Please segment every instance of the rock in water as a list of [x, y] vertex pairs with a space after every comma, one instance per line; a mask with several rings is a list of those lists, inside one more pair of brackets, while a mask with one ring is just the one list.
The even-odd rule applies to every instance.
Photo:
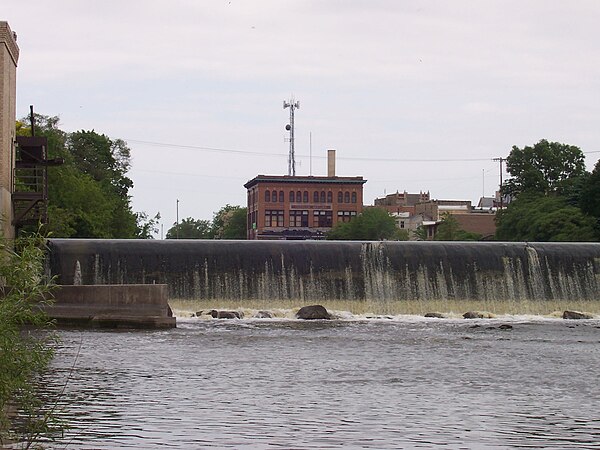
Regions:
[[237, 311], [210, 310], [209, 313], [213, 318], [218, 319], [242, 319], [244, 315]]
[[323, 319], [327, 320], [332, 319], [326, 308], [320, 305], [312, 305], [310, 306], [305, 306], [301, 308], [296, 314], [296, 318], [306, 320], [316, 320]]
[[254, 318], [273, 318], [273, 314], [269, 311], [261, 310], [254, 315]]
[[447, 317], [443, 314], [438, 312], [429, 312], [424, 315], [424, 317], [429, 318], [445, 318]]
[[563, 313], [563, 319], [579, 320], [580, 319], [592, 319], [593, 317], [592, 315], [585, 313], [574, 311], [565, 310]]

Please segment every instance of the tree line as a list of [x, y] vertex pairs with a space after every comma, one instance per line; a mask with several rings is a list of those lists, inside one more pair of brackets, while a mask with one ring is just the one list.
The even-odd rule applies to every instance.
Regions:
[[[144, 212], [132, 211], [130, 190], [134, 183], [127, 175], [131, 165], [130, 149], [123, 140], [110, 138], [93, 130], [84, 130], [68, 133], [59, 128], [59, 118], [35, 114], [36, 135], [48, 137], [48, 158], [61, 158], [66, 162], [61, 166], [48, 169], [49, 203], [48, 211], [49, 221], [47, 231], [56, 237], [95, 238], [152, 238], [156, 232], [160, 213], [150, 217]], [[501, 194], [507, 201], [507, 206], [496, 214], [497, 229], [495, 239], [506, 241], [600, 241], [600, 160], [592, 172], [586, 172], [583, 152], [576, 146], [542, 140], [534, 145], [521, 148], [514, 146], [506, 160], [506, 169], [511, 177], [501, 186]], [[166, 235], [166, 239], [246, 239], [247, 208], [227, 204], [214, 214], [212, 220], [186, 218], [170, 227]], [[354, 240], [409, 240], [408, 231], [397, 229], [394, 217], [381, 208], [366, 208], [362, 213], [348, 223], [338, 223], [328, 234], [327, 239]], [[462, 230], [452, 215], [445, 215], [437, 227], [436, 240], [478, 240], [482, 236]], [[27, 118], [17, 122], [17, 135], [31, 135], [31, 128], [25, 125]], [[423, 240], [427, 238], [422, 228], [416, 231], [416, 237]]]

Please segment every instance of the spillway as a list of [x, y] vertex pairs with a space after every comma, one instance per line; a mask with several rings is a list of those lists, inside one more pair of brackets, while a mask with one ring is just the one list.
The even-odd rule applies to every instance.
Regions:
[[59, 284], [167, 284], [170, 298], [190, 299], [273, 302], [291, 300], [306, 302], [342, 300], [347, 301], [396, 302], [454, 300], [512, 302], [557, 300], [600, 300], [600, 244], [590, 243], [420, 242], [254, 241], [196, 240], [136, 240], [50, 239], [49, 244], [48, 271], [58, 277]]

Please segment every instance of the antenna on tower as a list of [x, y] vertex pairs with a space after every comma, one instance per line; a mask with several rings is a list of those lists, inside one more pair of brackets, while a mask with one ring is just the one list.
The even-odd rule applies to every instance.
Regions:
[[300, 101], [295, 101], [292, 97], [289, 101], [283, 101], [283, 109], [290, 108], [290, 119], [289, 124], [286, 125], [285, 129], [290, 132], [289, 143], [290, 141], [290, 147], [288, 161], [288, 175], [292, 176], [296, 176], [295, 169], [295, 164], [294, 141], [294, 115], [295, 109], [299, 109], [300, 105]]

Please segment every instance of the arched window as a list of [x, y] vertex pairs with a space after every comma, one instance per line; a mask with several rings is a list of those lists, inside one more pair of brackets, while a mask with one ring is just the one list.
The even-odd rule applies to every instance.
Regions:
[[297, 191], [296, 196], [296, 200], [298, 203], [302, 202], [302, 196], [301, 191]]
[[346, 203], [350, 203], [350, 194], [349, 192], [345, 192], [344, 195], [344, 202]]
[[277, 202], [277, 191], [273, 190], [272, 193], [272, 202]]
[[284, 191], [280, 191], [279, 194], [279, 201], [280, 203], [284, 203], [285, 199], [284, 195]]
[[313, 203], [318, 203], [319, 201], [319, 194], [316, 190], [313, 194]]
[[333, 192], [329, 191], [327, 193], [327, 203], [332, 203], [332, 193]]
[[320, 197], [320, 201], [321, 203], [325, 203], [326, 201], [326, 195], [325, 191], [321, 191]]
[[295, 201], [295, 193], [294, 191], [290, 191], [289, 194], [289, 199], [290, 203], [296, 202]]
[[343, 203], [343, 194], [340, 190], [340, 192], [338, 192], [338, 203]]
[[352, 192], [351, 199], [352, 197], [352, 203], [357, 203], [357, 194], [356, 192]]
[[309, 195], [308, 191], [304, 191], [303, 194], [303, 203], [308, 203], [309, 201]]
[[265, 192], [264, 197], [264, 201], [266, 202], [270, 202], [271, 198], [271, 194], [269, 190], [268, 190], [266, 191]]

